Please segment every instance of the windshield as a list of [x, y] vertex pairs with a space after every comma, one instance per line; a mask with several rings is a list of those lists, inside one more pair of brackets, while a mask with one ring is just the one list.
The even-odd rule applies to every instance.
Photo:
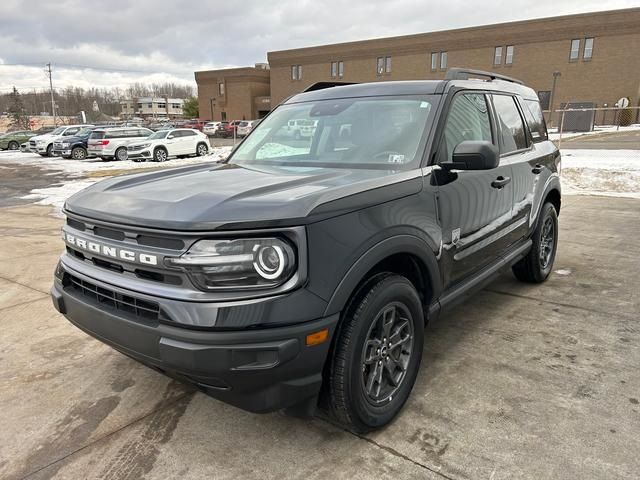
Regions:
[[66, 127], [59, 127], [50, 132], [51, 135], [61, 135], [66, 129]]
[[166, 137], [169, 132], [169, 130], [161, 130], [163, 131], [159, 131], [155, 132], [148, 137], [148, 139], [162, 139]]
[[82, 137], [87, 137], [92, 133], [93, 129], [89, 128], [83, 128], [75, 134], [77, 135], [75, 136]]
[[360, 98], [338, 99], [282, 105], [257, 125], [231, 156], [230, 163], [245, 165], [255, 164], [343, 168], [358, 168], [400, 170], [415, 168], [419, 165], [424, 137], [431, 124], [437, 95], [422, 96], [364, 97]]

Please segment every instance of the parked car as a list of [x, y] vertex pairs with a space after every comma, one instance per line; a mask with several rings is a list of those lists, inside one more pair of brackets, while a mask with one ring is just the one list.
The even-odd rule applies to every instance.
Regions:
[[0, 136], [0, 150], [19, 150], [21, 144], [27, 141], [32, 137], [36, 136], [37, 134], [30, 130], [22, 130], [6, 133]]
[[[284, 408], [310, 416], [322, 395], [329, 414], [352, 431], [364, 432], [387, 425], [402, 409], [410, 395], [421, 364], [425, 324], [485, 286], [508, 268], [518, 280], [532, 284], [543, 283], [552, 272], [558, 241], [558, 215], [561, 207], [560, 152], [549, 139], [536, 91], [500, 74], [451, 68], [443, 80], [368, 83], [313, 90], [285, 99], [221, 165], [202, 165], [115, 178], [95, 184], [66, 200], [63, 236], [66, 248], [55, 271], [52, 299], [56, 309], [84, 331], [158, 371], [197, 385], [202, 392], [250, 411], [266, 412]], [[287, 128], [289, 119], [317, 121], [309, 147], [290, 136], [276, 137], [272, 133]], [[114, 233], [107, 238], [95, 231], [103, 227]], [[339, 133], [343, 124], [351, 126], [341, 139]], [[436, 353], [446, 358], [447, 348]]]
[[23, 153], [28, 153], [30, 152], [29, 143], [27, 142], [25, 142], [20, 145], [20, 151]]
[[195, 129], [201, 131], [202, 131], [204, 126], [206, 122], [201, 120], [189, 120], [187, 121], [181, 125], [181, 128], [186, 128]]
[[223, 128], [220, 133], [220, 136], [227, 138], [230, 138], [234, 136], [234, 132], [235, 130], [235, 135], [237, 138], [237, 130], [238, 126], [244, 121], [237, 120], [235, 121], [230, 122], [226, 123], [223, 123]]
[[207, 135], [194, 129], [174, 129], [172, 130], [164, 130], [156, 132], [143, 141], [130, 144], [128, 148], [128, 158], [134, 161], [152, 161], [162, 162], [172, 157], [179, 157], [193, 155], [202, 156], [207, 154], [210, 147], [209, 141]]
[[244, 121], [240, 122], [237, 128], [237, 133], [238, 137], [244, 137], [248, 135], [257, 124], [258, 122], [257, 120], [253, 120], [251, 121]]
[[78, 133], [83, 128], [93, 126], [88, 124], [83, 124], [81, 125], [70, 125], [58, 127], [49, 133], [41, 135], [35, 136], [29, 139], [30, 151], [34, 153], [38, 153], [42, 156], [53, 156], [53, 146], [54, 142], [63, 138], [72, 136]]
[[317, 121], [309, 119], [294, 119], [288, 121], [286, 130], [284, 130], [287, 134], [292, 136], [296, 139], [308, 138], [312, 136], [315, 131]]
[[175, 128], [175, 125], [172, 123], [160, 122], [157, 122], [149, 124], [148, 128], [154, 131], [164, 130], [171, 129]]
[[215, 136], [221, 126], [222, 122], [214, 121], [212, 122], [208, 122], [204, 124], [202, 131], [206, 134], [210, 136]]
[[64, 158], [72, 158], [76, 160], [83, 160], [87, 158], [95, 156], [88, 153], [88, 139], [93, 131], [100, 127], [85, 127], [76, 134], [72, 136], [63, 138], [54, 142], [53, 153], [54, 156], [60, 156]]
[[100, 158], [104, 161], [111, 160], [116, 160], [123, 161], [128, 159], [128, 146], [145, 139], [154, 133], [150, 129], [139, 127], [113, 127], [111, 128], [94, 130], [89, 137], [87, 145], [89, 154], [94, 155]]

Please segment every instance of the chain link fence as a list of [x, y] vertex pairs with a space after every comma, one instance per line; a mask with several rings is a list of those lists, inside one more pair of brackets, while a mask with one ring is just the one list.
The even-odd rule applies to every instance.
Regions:
[[640, 107], [613, 108], [601, 107], [583, 107], [571, 104], [555, 111], [556, 127], [549, 128], [549, 136], [562, 152], [562, 176], [564, 193], [571, 194], [603, 195], [640, 198]]

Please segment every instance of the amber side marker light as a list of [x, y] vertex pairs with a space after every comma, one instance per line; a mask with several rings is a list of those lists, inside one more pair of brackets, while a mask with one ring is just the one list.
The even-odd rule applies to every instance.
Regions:
[[324, 343], [328, 339], [329, 329], [324, 329], [317, 332], [315, 332], [306, 336], [306, 345], [311, 346], [318, 345]]

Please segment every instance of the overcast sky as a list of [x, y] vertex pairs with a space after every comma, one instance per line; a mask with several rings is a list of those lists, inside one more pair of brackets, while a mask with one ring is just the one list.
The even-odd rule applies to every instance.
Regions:
[[400, 35], [510, 21], [602, 10], [640, 6], [640, 0], [523, 0], [476, 2], [468, 0], [273, 0], [212, 1], [194, 0], [0, 0], [0, 92], [8, 91], [12, 86], [31, 89], [48, 86], [43, 64], [51, 61], [54, 72], [54, 87], [73, 85], [83, 87], [125, 86], [131, 82], [171, 81], [194, 84], [193, 71], [204, 69], [248, 65], [265, 61], [267, 51], [396, 35]]

